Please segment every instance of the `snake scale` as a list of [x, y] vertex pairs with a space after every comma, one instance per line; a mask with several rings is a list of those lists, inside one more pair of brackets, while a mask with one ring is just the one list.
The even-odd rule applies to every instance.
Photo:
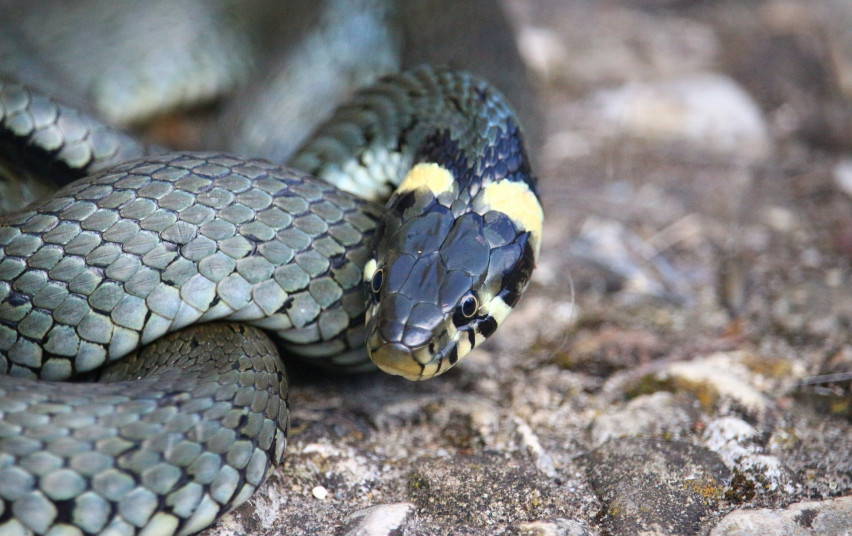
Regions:
[[[86, 176], [21, 210], [0, 217], [0, 385], [0, 535], [162, 535], [194, 533], [248, 499], [283, 457], [289, 416], [287, 379], [276, 347], [320, 366], [348, 370], [371, 368], [367, 354], [380, 369], [416, 380], [441, 374], [497, 329], [527, 286], [540, 245], [542, 213], [517, 120], [501, 95], [486, 82], [465, 73], [422, 67], [383, 79], [338, 109], [285, 168], [269, 162], [216, 154], [160, 152], [15, 83], [0, 83], [0, 151], [41, 167], [51, 178]], [[75, 378], [102, 381], [95, 384], [65, 382]], [[385, 207], [373, 201], [391, 195]]]

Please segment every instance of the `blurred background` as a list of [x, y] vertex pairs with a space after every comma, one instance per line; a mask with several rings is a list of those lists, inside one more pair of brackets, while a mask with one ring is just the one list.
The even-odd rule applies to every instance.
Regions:
[[[847, 529], [852, 525], [852, 444], [850, 382], [852, 356], [852, 3], [846, 0], [489, 0], [164, 1], [6, 2], [0, 3], [0, 72], [173, 148], [222, 150], [284, 162], [316, 124], [356, 88], [385, 73], [427, 61], [472, 70], [496, 83], [519, 111], [536, 166], [547, 220], [542, 254], [531, 288], [495, 340], [437, 382], [414, 386], [383, 377], [309, 381], [295, 389], [292, 455], [275, 482], [292, 493], [282, 500], [273, 486], [220, 530], [272, 529], [279, 520], [306, 520], [301, 530], [329, 530], [353, 507], [401, 501], [418, 512], [407, 533], [514, 533], [546, 527], [533, 534], [618, 534], [653, 527], [659, 534], [734, 533], [740, 511], [765, 512], [780, 527], [794, 527], [797, 503]], [[331, 503], [315, 501], [308, 492], [318, 482], [335, 490]], [[709, 478], [705, 487], [680, 486], [689, 470]], [[673, 474], [646, 473], [645, 462], [657, 456]]]

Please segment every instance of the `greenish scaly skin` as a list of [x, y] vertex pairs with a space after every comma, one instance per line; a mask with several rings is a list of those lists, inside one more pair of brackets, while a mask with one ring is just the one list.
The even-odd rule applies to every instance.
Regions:
[[[63, 534], [188, 534], [201, 529], [251, 496], [283, 454], [288, 415], [286, 382], [274, 346], [256, 327], [274, 335], [288, 351], [322, 366], [350, 371], [372, 368], [364, 348], [367, 295], [361, 281], [379, 219], [385, 228], [394, 227], [382, 208], [338, 188], [380, 197], [415, 163], [428, 160], [464, 176], [462, 192], [469, 197], [479, 188], [472, 177], [521, 183], [534, 195], [513, 115], [500, 97], [483, 82], [464, 74], [422, 68], [383, 80], [339, 111], [293, 162], [325, 180], [266, 162], [213, 154], [167, 154], [121, 164], [82, 179], [23, 210], [0, 217], [0, 441], [0, 535]], [[6, 147], [17, 147], [26, 159], [62, 153], [41, 145], [39, 132], [65, 132], [44, 120], [35, 104], [10, 106], [19, 92], [0, 89], [0, 138]], [[534, 258], [511, 240], [527, 240], [531, 233], [504, 215], [499, 232], [487, 238], [498, 282], [508, 282], [513, 300], [526, 284]], [[526, 257], [519, 276], [510, 276], [503, 256], [504, 242]], [[467, 326], [471, 339], [488, 337], [499, 322], [485, 315], [483, 328]], [[118, 382], [88, 385], [42, 382], [76, 378]], [[87, 170], [93, 159], [59, 160], [68, 168]], [[132, 141], [109, 154], [149, 150]], [[496, 216], [486, 205], [478, 208], [488, 223]], [[82, 142], [92, 156], [94, 136], [82, 136]], [[506, 313], [515, 302], [507, 299], [499, 312]], [[32, 128], [11, 128], [31, 118]], [[42, 98], [30, 93], [29, 103], [40, 103]], [[466, 198], [450, 204], [460, 211]], [[66, 114], [53, 114], [58, 125]]]
[[0, 131], [5, 133], [0, 139], [0, 160], [12, 165], [13, 169], [5, 171], [0, 164], [0, 213], [19, 208], [34, 201], [37, 193], [48, 192], [83, 176], [158, 151], [126, 134], [68, 106], [19, 84], [0, 80]]
[[0, 376], [0, 493], [2, 504], [0, 529], [5, 534], [81, 534], [133, 534], [146, 527], [152, 534], [191, 533], [209, 525], [218, 516], [249, 498], [283, 456], [288, 419], [286, 379], [272, 341], [256, 328], [232, 324], [196, 326], [157, 341], [139, 353], [118, 363], [104, 374], [103, 381], [146, 374], [144, 379], [103, 384], [93, 391], [92, 385], [67, 383], [49, 386], [37, 381]]
[[173, 154], [119, 166], [112, 171], [75, 182], [48, 199], [0, 220], [0, 369], [13, 376], [61, 380], [92, 371], [168, 333], [194, 323], [221, 320], [247, 321], [275, 333], [298, 354], [332, 358], [362, 346], [364, 302], [360, 270], [368, 254], [369, 238], [378, 209], [319, 180], [266, 162], [203, 154]]
[[[247, 499], [282, 456], [287, 421], [286, 388], [275, 347], [259, 332], [232, 324], [206, 324], [159, 338], [196, 321], [239, 320], [273, 331], [291, 350], [328, 366], [355, 369], [370, 365], [364, 352], [364, 299], [361, 272], [378, 209], [319, 180], [264, 162], [191, 154], [155, 157], [81, 180], [27, 210], [0, 219], [0, 368], [9, 376], [0, 376], [0, 528], [15, 534], [41, 534], [49, 527], [70, 524], [90, 533], [113, 530], [128, 535], [147, 528], [157, 534], [192, 533]], [[154, 374], [145, 380], [97, 386], [24, 380], [19, 377], [59, 380], [97, 372], [110, 362], [116, 362], [102, 379], [108, 381]], [[161, 341], [126, 359], [117, 359], [152, 341]]]

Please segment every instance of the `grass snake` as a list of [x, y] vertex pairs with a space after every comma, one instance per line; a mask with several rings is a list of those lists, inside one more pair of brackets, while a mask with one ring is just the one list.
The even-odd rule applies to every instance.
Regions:
[[[502, 96], [487, 83], [466, 73], [422, 67], [382, 79], [338, 109], [293, 158], [289, 168], [263, 161], [210, 153], [172, 153], [147, 145], [23, 86], [0, 81], [0, 153], [48, 182], [77, 180], [25, 208], [0, 217], [0, 373], [0, 535], [167, 535], [197, 532], [249, 498], [283, 457], [289, 416], [287, 380], [277, 348], [324, 367], [349, 370], [377, 367], [414, 380], [440, 375], [498, 328], [527, 286], [539, 248], [543, 215], [516, 118]], [[70, 383], [75, 377], [104, 383]], [[384, 208], [375, 202], [391, 195]]]

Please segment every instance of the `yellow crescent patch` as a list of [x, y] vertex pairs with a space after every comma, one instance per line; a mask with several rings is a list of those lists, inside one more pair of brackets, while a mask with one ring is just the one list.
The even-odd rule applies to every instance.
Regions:
[[435, 163], [418, 163], [408, 173], [403, 181], [397, 189], [397, 193], [405, 193], [416, 190], [420, 188], [426, 188], [430, 190], [436, 198], [442, 193], [451, 191], [455, 180], [451, 172], [445, 168]]
[[537, 197], [525, 182], [505, 180], [505, 179], [486, 185], [477, 197], [474, 204], [475, 209], [481, 213], [492, 210], [504, 213], [521, 229], [530, 232], [532, 246], [537, 259], [540, 246], [543, 223], [543, 210]]

